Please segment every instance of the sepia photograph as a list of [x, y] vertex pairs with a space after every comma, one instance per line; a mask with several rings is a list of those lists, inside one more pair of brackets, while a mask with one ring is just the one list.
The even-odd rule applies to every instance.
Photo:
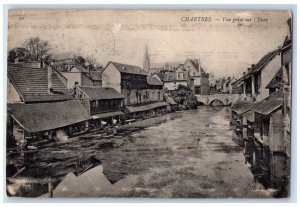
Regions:
[[201, 10], [176, 9], [159, 10], [57, 9], [33, 9], [9, 9], [8, 14], [7, 45], [6, 81], [6, 159], [5, 189], [7, 197], [52, 198], [216, 198], [260, 198], [269, 199], [288, 198], [291, 193], [291, 112], [293, 28], [293, 15], [291, 10]]

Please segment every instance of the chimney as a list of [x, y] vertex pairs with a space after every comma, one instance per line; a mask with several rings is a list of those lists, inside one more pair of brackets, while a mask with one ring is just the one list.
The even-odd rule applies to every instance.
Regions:
[[251, 69], [252, 68], [248, 68], [247, 71], [247, 73], [250, 73]]
[[196, 60], [198, 61], [198, 71], [201, 75], [201, 68], [200, 59]]
[[45, 64], [43, 59], [41, 59], [40, 62], [40, 68], [44, 68]]
[[51, 66], [49, 66], [46, 64], [44, 64], [46, 69], [47, 69], [48, 74], [47, 78], [48, 82], [48, 92], [49, 94], [53, 94], [53, 90], [52, 75], [53, 71]]

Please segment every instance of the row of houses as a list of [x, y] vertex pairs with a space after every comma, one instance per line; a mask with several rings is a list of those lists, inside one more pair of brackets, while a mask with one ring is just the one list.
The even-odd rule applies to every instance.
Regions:
[[242, 94], [242, 90], [241, 89], [236, 83], [237, 83], [237, 79], [233, 76], [234, 77], [223, 77], [216, 80], [210, 80], [210, 94], [217, 94], [215, 93], [222, 94]]
[[163, 68], [164, 69], [158, 70], [156, 69], [152, 75], [161, 81], [166, 92], [170, 93], [178, 89], [179, 85], [185, 86], [189, 88], [196, 94], [208, 95], [210, 90], [209, 81], [209, 74], [205, 72], [203, 68], [199, 59], [187, 59], [184, 64], [179, 64], [175, 67], [171, 67], [168, 65]]
[[[287, 36], [282, 46], [268, 53], [260, 59], [257, 63], [252, 65], [243, 76], [234, 83], [237, 86], [242, 89], [245, 99], [244, 101], [239, 102], [232, 106], [232, 117], [233, 135], [236, 140], [245, 147], [245, 154], [246, 162], [250, 164], [252, 171], [268, 186], [274, 187], [285, 186], [281, 182], [286, 182], [289, 175], [290, 145], [291, 134], [290, 129], [291, 91], [291, 37]], [[287, 22], [290, 24], [290, 20]]]
[[164, 94], [163, 85], [158, 79], [150, 76], [144, 71], [140, 67], [136, 66], [113, 62], [109, 62], [102, 72], [92, 71], [75, 63], [70, 57], [65, 60], [57, 60], [50, 64], [46, 64], [42, 62], [36, 62], [20, 63], [8, 65], [7, 102], [8, 113], [7, 121], [8, 143], [16, 142], [21, 143], [27, 140], [54, 139], [65, 139], [69, 137], [107, 126], [122, 124], [129, 120], [133, 121], [136, 119], [154, 116], [159, 113], [164, 113], [167, 109], [167, 104], [164, 100]]

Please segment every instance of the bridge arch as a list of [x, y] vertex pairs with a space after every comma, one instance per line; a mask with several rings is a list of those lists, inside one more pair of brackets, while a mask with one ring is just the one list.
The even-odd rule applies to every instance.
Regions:
[[207, 105], [202, 101], [199, 101], [198, 99], [197, 104], [199, 106]]
[[212, 99], [208, 105], [213, 106], [222, 106], [226, 105], [222, 100], [218, 99], [213, 99], [213, 101]]

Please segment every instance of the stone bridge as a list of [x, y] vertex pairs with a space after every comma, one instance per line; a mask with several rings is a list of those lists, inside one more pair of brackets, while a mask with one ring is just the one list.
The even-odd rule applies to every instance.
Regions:
[[196, 95], [196, 96], [198, 100], [199, 104], [204, 105], [221, 106], [227, 106], [231, 105], [243, 97], [242, 96], [241, 94], [213, 94], [211, 95]]

